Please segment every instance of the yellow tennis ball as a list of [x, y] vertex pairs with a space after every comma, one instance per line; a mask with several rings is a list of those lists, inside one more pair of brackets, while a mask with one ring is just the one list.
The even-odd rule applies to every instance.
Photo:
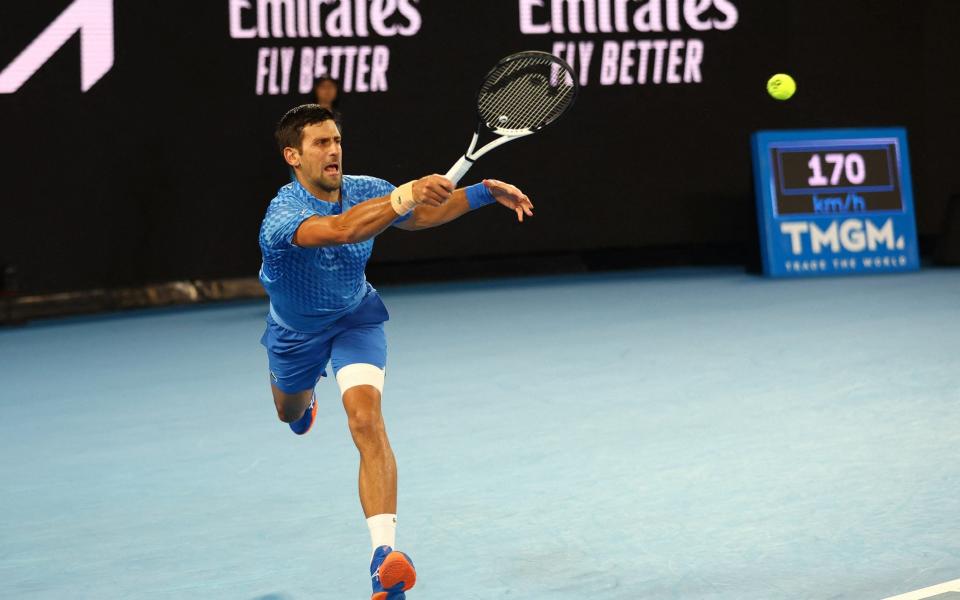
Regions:
[[770, 95], [777, 100], [784, 101], [790, 99], [795, 93], [797, 88], [795, 80], [789, 74], [775, 74], [767, 81], [767, 90]]

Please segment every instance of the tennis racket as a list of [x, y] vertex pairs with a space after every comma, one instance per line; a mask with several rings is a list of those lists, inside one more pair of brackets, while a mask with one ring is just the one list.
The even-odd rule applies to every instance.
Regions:
[[[445, 175], [455, 186], [477, 159], [496, 148], [510, 141], [533, 134], [561, 117], [574, 104], [578, 91], [578, 86], [572, 69], [568, 63], [548, 53], [536, 51], [527, 51], [510, 55], [499, 61], [487, 75], [478, 93], [477, 104], [478, 123], [467, 151]], [[476, 150], [476, 146], [481, 134], [485, 130], [499, 137]]]

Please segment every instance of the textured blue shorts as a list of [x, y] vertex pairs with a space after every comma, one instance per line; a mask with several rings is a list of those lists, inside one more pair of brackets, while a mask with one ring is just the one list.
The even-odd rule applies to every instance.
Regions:
[[294, 393], [314, 388], [320, 377], [327, 375], [326, 368], [328, 362], [332, 363], [334, 375], [343, 367], [355, 363], [365, 363], [374, 365], [382, 369], [386, 367], [386, 341], [383, 323], [389, 319], [389, 315], [377, 292], [370, 292], [355, 311], [341, 318], [321, 333], [302, 333], [283, 328], [268, 314], [266, 330], [260, 340], [267, 350], [272, 383], [285, 393]]

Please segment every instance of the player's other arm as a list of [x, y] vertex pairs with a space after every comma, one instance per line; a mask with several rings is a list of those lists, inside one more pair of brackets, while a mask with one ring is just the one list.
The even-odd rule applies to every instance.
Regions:
[[[340, 215], [324, 217], [314, 216], [303, 221], [294, 233], [293, 242], [299, 247], [313, 247], [330, 246], [362, 242], [375, 236], [391, 225], [398, 218], [398, 211], [392, 201], [391, 194], [362, 202]], [[412, 196], [405, 200], [415, 203], [417, 207], [441, 208], [449, 199], [454, 188], [450, 181], [439, 175], [431, 175], [412, 182], [412, 186], [406, 190], [402, 188], [398, 191]]]
[[399, 229], [416, 230], [439, 226], [455, 219], [474, 209], [496, 202], [514, 211], [517, 215], [518, 221], [522, 222], [524, 215], [533, 217], [533, 206], [530, 200], [521, 190], [510, 184], [496, 180], [484, 180], [481, 184], [455, 190], [450, 196], [449, 200], [438, 206], [422, 204], [415, 208], [411, 218], [396, 224]]

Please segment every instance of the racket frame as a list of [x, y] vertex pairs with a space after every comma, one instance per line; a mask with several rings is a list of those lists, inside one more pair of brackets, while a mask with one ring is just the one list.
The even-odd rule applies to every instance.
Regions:
[[455, 186], [459, 181], [469, 170], [475, 161], [492, 150], [513, 140], [533, 134], [537, 130], [531, 130], [516, 134], [504, 135], [486, 144], [478, 150], [475, 150], [481, 130], [484, 126], [483, 122], [478, 122], [477, 128], [473, 135], [467, 151], [451, 168], [444, 177], [450, 180]]
[[[549, 53], [538, 51], [525, 51], [509, 55], [501, 60], [485, 75], [484, 82], [488, 81], [491, 74], [505, 62], [521, 58], [525, 56], [545, 56], [566, 70], [572, 83], [572, 97], [563, 112], [553, 120], [539, 127], [522, 130], [507, 130], [495, 127], [491, 128], [482, 118], [479, 105], [480, 95], [483, 91], [484, 85], [478, 90], [476, 103], [477, 107], [477, 125], [466, 153], [449, 169], [445, 177], [450, 180], [455, 186], [469, 170], [475, 161], [492, 150], [511, 141], [534, 134], [547, 125], [557, 120], [574, 104], [579, 90], [579, 86], [572, 68], [567, 62]], [[476, 148], [480, 134], [485, 129], [500, 137], [487, 143], [478, 150]]]

